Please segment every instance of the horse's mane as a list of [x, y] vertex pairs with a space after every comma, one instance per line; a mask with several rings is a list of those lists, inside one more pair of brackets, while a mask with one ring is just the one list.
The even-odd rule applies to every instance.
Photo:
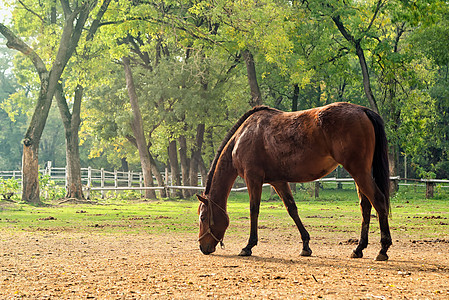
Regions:
[[247, 119], [253, 114], [259, 111], [264, 110], [268, 110], [272, 108], [265, 106], [257, 106], [252, 109], [246, 112], [235, 124], [227, 133], [218, 149], [216, 154], [213, 160], [209, 171], [207, 177], [206, 185], [204, 195], [208, 195], [212, 183], [212, 179], [220, 156], [224, 148], [234, 134], [237, 130], [243, 123]]

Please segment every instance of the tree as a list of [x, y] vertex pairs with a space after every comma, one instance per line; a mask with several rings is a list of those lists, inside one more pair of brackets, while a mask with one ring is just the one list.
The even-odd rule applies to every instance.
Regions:
[[[62, 84], [58, 84], [56, 95], [58, 106], [64, 127], [66, 142], [67, 189], [66, 198], [84, 199], [82, 188], [81, 173], [81, 167], [79, 149], [79, 129], [81, 122], [81, 104], [84, 93], [84, 85], [80, 78], [86, 77], [87, 70], [81, 68], [79, 76], [76, 85], [73, 98], [73, 105], [71, 113], [64, 91]], [[82, 46], [81, 59], [88, 62], [93, 59], [90, 52], [94, 52], [91, 45], [94, 37], [100, 25], [101, 20], [106, 12], [111, 0], [104, 0], [97, 13], [94, 20], [92, 21], [85, 37], [85, 42]], [[55, 11], [56, 7], [52, 10]]]
[[60, 44], [49, 72], [45, 63], [39, 55], [29, 46], [19, 38], [8, 28], [4, 25], [0, 23], [0, 33], [8, 40], [7, 46], [21, 52], [30, 58], [40, 78], [40, 90], [37, 96], [37, 104], [23, 142], [23, 159], [22, 200], [31, 203], [40, 203], [38, 177], [38, 155], [39, 143], [58, 82], [70, 58], [74, 52], [81, 36], [82, 29], [92, 8], [90, 1], [84, 1], [72, 11], [68, 1], [60, 0], [64, 11], [65, 23], [63, 31], [60, 36]]
[[[129, 98], [130, 103], [132, 108], [133, 116], [131, 123], [131, 127], [132, 127], [136, 144], [139, 151], [140, 158], [144, 180], [145, 187], [153, 186], [151, 168], [150, 154], [148, 149], [147, 144], [144, 133], [143, 124], [142, 118], [138, 101], [138, 98], [131, 69], [129, 57], [123, 57], [122, 61], [124, 69], [126, 82]], [[145, 198], [155, 198], [155, 193], [151, 190], [145, 190]]]
[[[364, 2], [314, 1], [307, 4], [307, 8], [319, 19], [331, 19], [344, 40], [336, 40], [348, 50], [345, 52], [357, 55], [365, 95], [371, 108], [382, 115], [389, 129], [390, 159], [390, 170], [392, 175], [398, 175], [399, 149], [399, 141], [401, 121], [401, 109], [405, 107], [400, 99], [404, 99], [404, 88], [411, 72], [407, 73], [406, 69], [409, 65], [410, 59], [402, 50], [400, 44], [403, 40], [410, 23], [411, 18], [404, 18], [402, 13], [405, 9], [399, 1], [394, 4], [383, 0]], [[374, 90], [378, 93], [376, 97]]]
[[247, 49], [243, 50], [242, 55], [246, 64], [248, 81], [250, 88], [251, 92], [251, 96], [250, 105], [253, 106], [261, 105], [262, 103], [262, 96], [257, 79], [256, 69], [255, 66], [254, 58], [251, 52]]
[[404, 129], [403, 138], [400, 142], [412, 165], [420, 177], [426, 177], [449, 178], [449, 172], [449, 133], [448, 68], [449, 62], [447, 37], [449, 32], [447, 27], [449, 6], [441, 1], [419, 1], [414, 4], [410, 3], [405, 9], [399, 12], [406, 18], [414, 20], [414, 29], [409, 35], [407, 40], [413, 46], [409, 54], [414, 58], [409, 68], [417, 69], [416, 75], [409, 81], [413, 88], [413, 93], [409, 93], [406, 105], [407, 109], [402, 110], [401, 119]]
[[[24, 140], [23, 161], [23, 188], [22, 199], [26, 202], [39, 203], [38, 168], [38, 146], [46, 121], [53, 97], [56, 94], [64, 123], [67, 141], [67, 160], [69, 175], [68, 197], [83, 198], [81, 182], [77, 132], [79, 125], [79, 109], [83, 90], [81, 86], [76, 90], [74, 110], [71, 115], [62, 90], [62, 86], [59, 82], [68, 63], [77, 48], [86, 24], [90, 25], [86, 39], [91, 40], [109, 3], [109, 0], [104, 1], [93, 21], [89, 23], [89, 16], [97, 5], [97, 1], [76, 1], [72, 4], [66, 0], [61, 0], [58, 7], [56, 1], [46, 1], [39, 4], [31, 1], [19, 1], [16, 5], [18, 12], [14, 17], [15, 27], [27, 37], [35, 38], [41, 46], [39, 54], [17, 37], [5, 26], [1, 24], [0, 31], [8, 40], [7, 46], [18, 50], [30, 58], [40, 78], [40, 91], [37, 97], [37, 105]], [[59, 34], [59, 43], [56, 38]], [[50, 69], [46, 66], [51, 63]], [[57, 25], [61, 26], [59, 31]]]
[[[110, 31], [111, 36], [109, 48], [113, 59], [117, 59], [118, 53], [129, 58], [135, 89], [135, 94], [139, 99], [139, 105], [143, 121], [143, 130], [147, 139], [147, 148], [151, 145], [150, 154], [154, 153], [159, 156], [158, 160], [164, 162], [169, 161], [166, 151], [174, 140], [180, 138], [180, 152], [181, 168], [184, 175], [182, 180], [189, 180], [192, 185], [197, 185], [197, 171], [205, 169], [202, 156], [204, 137], [206, 126], [205, 122], [213, 119], [217, 114], [211, 114], [213, 108], [221, 105], [220, 101], [210, 101], [218, 94], [214, 90], [221, 89], [227, 77], [232, 76], [231, 71], [235, 66], [235, 59], [231, 60], [231, 65], [222, 78], [216, 79], [208, 75], [210, 71], [209, 64], [214, 58], [206, 55], [212, 55], [213, 51], [208, 52], [209, 47], [205, 47], [204, 39], [195, 39], [190, 36], [190, 29], [202, 27], [203, 21], [193, 22], [188, 18], [186, 23], [171, 25], [166, 23], [175, 19], [175, 15], [184, 13], [175, 6], [166, 7], [158, 2], [155, 6], [160, 9], [151, 14], [153, 7], [138, 1], [121, 9], [130, 13], [129, 19], [118, 19], [107, 23], [114, 26], [114, 30]], [[147, 137], [151, 134], [157, 135], [161, 133], [170, 135], [162, 141]], [[136, 135], [128, 131], [124, 136], [132, 142], [136, 140]], [[187, 128], [184, 132], [178, 129], [173, 132], [170, 128], [182, 127], [184, 124]], [[117, 128], [129, 128], [129, 126], [117, 125]], [[136, 110], [130, 106], [131, 110], [134, 115]], [[182, 148], [189, 145], [190, 149]], [[173, 27], [177, 31], [172, 33]], [[225, 60], [230, 59], [227, 54]], [[186, 157], [190, 153], [190, 160]], [[221, 69], [223, 65], [217, 64]], [[180, 37], [184, 38], [179, 42]]]

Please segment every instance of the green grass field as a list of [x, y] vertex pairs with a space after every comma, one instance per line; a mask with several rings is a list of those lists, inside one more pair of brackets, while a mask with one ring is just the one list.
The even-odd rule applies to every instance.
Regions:
[[[13, 231], [44, 231], [55, 232], [62, 231], [122, 234], [166, 234], [172, 232], [177, 232], [197, 234], [198, 226], [198, 218], [197, 213], [198, 201], [193, 198], [186, 200], [174, 200], [168, 199], [155, 201], [123, 200], [122, 196], [118, 198], [112, 197], [105, 200], [97, 199], [95, 204], [50, 204], [40, 207], [4, 201], [0, 202], [0, 230]], [[361, 220], [357, 194], [352, 185], [345, 185], [343, 189], [338, 189], [330, 184], [326, 184], [325, 189], [320, 191], [320, 198], [316, 199], [311, 195], [311, 184], [300, 185], [295, 197], [301, 219], [313, 237], [338, 236], [357, 239]], [[400, 190], [391, 200], [391, 212], [390, 225], [393, 232], [393, 238], [400, 238], [412, 240], [429, 239], [449, 239], [449, 189], [438, 189], [434, 199], [425, 199], [422, 188], [401, 186]], [[260, 212], [259, 225], [262, 229], [296, 232], [293, 223], [279, 198], [271, 193], [269, 188], [264, 188]], [[228, 210], [231, 222], [228, 232], [238, 236], [247, 237], [249, 230], [249, 204], [247, 192], [231, 193], [228, 203]], [[377, 220], [373, 217], [371, 231], [378, 232]]]

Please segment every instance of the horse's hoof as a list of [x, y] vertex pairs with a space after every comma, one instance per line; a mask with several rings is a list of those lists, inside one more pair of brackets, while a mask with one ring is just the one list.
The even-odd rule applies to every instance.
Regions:
[[375, 260], [378, 261], [387, 261], [389, 257], [387, 256], [389, 255], [385, 254], [379, 253]]
[[353, 251], [350, 256], [350, 258], [362, 258], [363, 256], [363, 252], [360, 251], [359, 253], [355, 251]]
[[300, 254], [300, 256], [311, 256], [312, 252], [312, 250], [308, 249], [307, 250], [303, 249]]
[[250, 256], [252, 255], [252, 251], [247, 249], [242, 249], [240, 253], [239, 252], [239, 256]]

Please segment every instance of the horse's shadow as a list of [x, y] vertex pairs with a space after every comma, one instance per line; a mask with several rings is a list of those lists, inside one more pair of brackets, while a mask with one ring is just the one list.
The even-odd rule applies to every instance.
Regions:
[[[449, 274], [449, 268], [447, 265], [434, 262], [427, 263], [420, 260], [411, 260], [391, 259], [385, 262], [374, 261], [371, 257], [362, 258], [336, 257], [313, 256], [307, 257], [300, 257], [295, 259], [275, 257], [267, 257], [255, 255], [249, 256], [242, 256], [226, 254], [211, 254], [214, 256], [231, 260], [237, 263], [248, 262], [277, 264], [289, 266], [292, 265], [317, 268], [345, 268], [349, 267], [364, 270], [368, 268], [374, 268], [378, 270], [399, 272], [398, 271], [404, 270], [408, 272], [417, 272], [436, 273]], [[234, 265], [223, 266], [226, 267], [239, 267]]]

